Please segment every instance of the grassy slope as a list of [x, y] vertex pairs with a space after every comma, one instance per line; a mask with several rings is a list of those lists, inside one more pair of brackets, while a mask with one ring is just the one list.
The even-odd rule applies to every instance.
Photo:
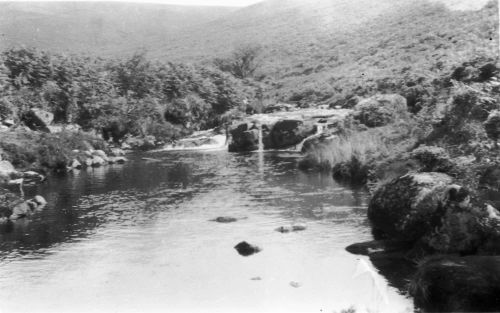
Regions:
[[156, 42], [168, 42], [172, 36], [184, 28], [203, 23], [219, 18], [235, 10], [231, 7], [206, 7], [127, 3], [107, 2], [0, 2], [0, 48], [6, 48], [11, 46], [26, 45], [48, 50], [95, 54], [102, 56], [118, 56], [131, 54], [142, 47], [149, 46]]
[[[274, 69], [275, 85], [274, 97], [287, 101], [292, 93], [305, 93], [309, 90], [315, 91], [317, 95], [310, 96], [309, 100], [330, 104], [342, 96], [354, 93], [359, 95], [372, 94], [377, 91], [388, 92], [398, 91], [398, 84], [410, 81], [429, 84], [434, 79], [450, 73], [452, 69], [463, 62], [479, 57], [484, 57], [494, 59], [498, 58], [498, 4], [489, 6], [479, 11], [450, 11], [441, 5], [421, 3], [412, 7], [397, 11], [376, 19], [366, 26], [355, 31], [325, 37], [320, 46], [315, 45], [300, 54], [300, 58], [287, 66]], [[272, 64], [268, 70], [273, 71]]]
[[392, 0], [373, 1], [319, 0], [304, 1], [292, 0], [270, 0], [240, 10], [203, 26], [184, 29], [179, 35], [167, 44], [152, 45], [149, 49], [149, 56], [154, 58], [185, 61], [202, 60], [206, 61], [229, 53], [233, 48], [243, 44], [257, 44], [262, 46], [261, 67], [257, 73], [269, 102], [282, 101], [296, 101], [304, 103], [332, 104], [350, 94], [367, 95], [380, 91], [385, 92], [398, 92], [402, 83], [410, 81], [430, 84], [433, 79], [448, 73], [459, 64], [477, 57], [498, 58], [498, 1], [494, 0], [486, 7], [478, 11], [452, 11], [441, 3], [411, 0], [396, 1]]

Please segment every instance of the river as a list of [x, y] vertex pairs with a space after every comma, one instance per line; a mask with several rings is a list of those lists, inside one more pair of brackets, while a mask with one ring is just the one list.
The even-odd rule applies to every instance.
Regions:
[[[403, 295], [372, 267], [368, 258], [349, 254], [344, 248], [349, 244], [372, 239], [366, 213], [368, 195], [364, 192], [339, 185], [327, 174], [302, 172], [297, 169], [297, 158], [290, 154], [271, 152], [266, 153], [232, 154], [223, 151], [203, 152], [161, 152], [131, 155], [127, 164], [71, 172], [67, 175], [54, 176], [41, 185], [26, 189], [27, 195], [42, 194], [50, 203], [44, 210], [27, 219], [0, 226], [0, 312], [335, 312], [355, 307], [358, 312], [413, 312], [412, 300]], [[246, 257], [239, 255], [233, 247], [242, 240], [262, 247], [262, 252]], [[303, 222], [307, 228], [302, 231], [280, 234], [275, 228]], [[219, 216], [229, 216], [239, 218], [235, 223], [218, 223], [210, 220]], [[154, 160], [143, 160], [144, 155]]]

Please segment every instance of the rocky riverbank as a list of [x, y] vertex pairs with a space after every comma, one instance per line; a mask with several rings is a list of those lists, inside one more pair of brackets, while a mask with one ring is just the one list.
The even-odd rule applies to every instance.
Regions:
[[[368, 255], [383, 274], [393, 259], [405, 260], [412, 264], [406, 274], [411, 284], [401, 287], [413, 296], [417, 305], [426, 311], [500, 311], [500, 303], [497, 296], [500, 273], [500, 226], [498, 170], [500, 166], [498, 151], [500, 85], [495, 77], [481, 78], [480, 72], [486, 65], [461, 81], [450, 81], [449, 93], [436, 101], [436, 105], [418, 114], [404, 112], [405, 103], [396, 110], [393, 101], [380, 101], [387, 95], [381, 95], [360, 101], [354, 108], [353, 119], [360, 123], [345, 132], [344, 138], [317, 141], [316, 145], [312, 145], [302, 164], [306, 168], [316, 167], [329, 169], [338, 180], [366, 184], [372, 195], [367, 214], [371, 224], [375, 241], [354, 244], [346, 248], [352, 253]], [[387, 112], [401, 112], [388, 117]], [[397, 278], [387, 275], [388, 279], [397, 281]], [[370, 115], [362, 113], [369, 107]], [[322, 158], [326, 165], [319, 162]]]

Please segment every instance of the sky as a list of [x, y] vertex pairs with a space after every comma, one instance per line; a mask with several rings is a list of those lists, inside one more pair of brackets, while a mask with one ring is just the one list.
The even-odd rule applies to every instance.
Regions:
[[[190, 5], [195, 5], [200, 6], [198, 5], [219, 6], [247, 6], [264, 0], [124, 0], [103, 0], [106, 1], [116, 1], [131, 2], [142, 3], [140, 2], [149, 3], [162, 3], [167, 4]], [[8, 0], [8, 1], [21, 2], [32, 1], [34, 0]], [[57, 1], [69, 1], [67, 0], [54, 0]], [[0, 0], [0, 2], [6, 1], [7, 0]], [[98, 0], [92, 0], [95, 1], [100, 1]]]
[[[83, 0], [85, 1], [115, 1], [143, 3], [162, 3], [166, 4], [189, 5], [193, 5], [200, 6], [198, 5], [219, 6], [237, 6], [235, 7], [247, 6], [265, 0]], [[449, 8], [457, 10], [477, 10], [483, 7], [489, 0], [430, 0], [432, 1], [445, 3]], [[20, 1], [24, 2], [29, 1], [76, 1], [74, 0], [0, 0], [0, 2], [7, 1], [12, 1], [16, 2]], [[82, 0], [76, 0], [81, 2]]]

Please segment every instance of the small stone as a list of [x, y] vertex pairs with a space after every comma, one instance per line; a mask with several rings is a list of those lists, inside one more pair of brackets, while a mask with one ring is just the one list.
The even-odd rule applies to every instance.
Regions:
[[298, 282], [292, 281], [290, 282], [290, 286], [291, 286], [295, 288], [298, 288], [302, 286], [302, 284]]
[[257, 253], [261, 251], [261, 248], [258, 247], [250, 244], [245, 241], [242, 241], [234, 247], [240, 255], [245, 256], [249, 256], [255, 253]]

